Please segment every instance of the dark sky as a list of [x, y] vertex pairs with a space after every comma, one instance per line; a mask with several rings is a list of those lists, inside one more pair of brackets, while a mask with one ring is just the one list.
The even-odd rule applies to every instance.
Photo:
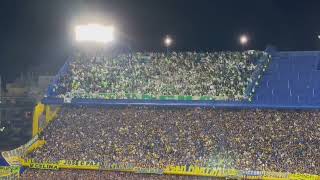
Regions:
[[29, 0], [2, 0], [0, 6], [0, 34], [1, 38], [0, 49], [0, 75], [4, 76], [6, 80], [11, 80], [21, 73], [33, 69], [39, 69], [43, 72], [56, 72], [66, 59], [67, 55], [72, 51], [72, 27], [77, 23], [89, 21], [101, 22], [105, 24], [114, 24], [119, 34], [118, 40], [125, 44], [129, 44], [134, 50], [149, 51], [164, 51], [161, 40], [167, 33], [175, 38], [174, 50], [195, 50], [199, 51], [220, 50], [239, 50], [238, 36], [243, 33], [249, 34], [251, 40], [247, 48], [263, 50], [268, 44], [276, 46], [280, 50], [315, 50], [320, 49], [320, 40], [317, 39], [317, 35], [320, 31], [320, 0], [262, 0], [153, 0]]

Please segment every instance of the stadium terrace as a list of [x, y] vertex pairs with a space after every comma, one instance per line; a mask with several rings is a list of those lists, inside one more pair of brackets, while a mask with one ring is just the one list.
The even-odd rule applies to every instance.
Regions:
[[[31, 159], [36, 162], [48, 162], [59, 165], [59, 171], [49, 171], [48, 177], [53, 179], [63, 174], [66, 178], [73, 178], [76, 174], [82, 177], [101, 178], [110, 178], [117, 177], [126, 179], [147, 177], [157, 179], [173, 178], [180, 179], [179, 175], [186, 175], [236, 179], [241, 178], [247, 179], [254, 178], [266, 179], [270, 178], [291, 179], [317, 179], [320, 172], [319, 156], [320, 118], [317, 101], [318, 72], [313, 65], [318, 59], [320, 52], [275, 52], [247, 51], [245, 52], [218, 52], [204, 53], [184, 52], [164, 54], [160, 53], [138, 53], [110, 56], [98, 54], [94, 56], [79, 53], [74, 55], [62, 68], [48, 89], [47, 97], [36, 108], [34, 132], [36, 138], [27, 146], [34, 146], [31, 153], [23, 153], [28, 147], [21, 148], [18, 152], [24, 155], [20, 158]], [[30, 168], [21, 176], [26, 179], [40, 177], [49, 166], [40, 163], [36, 166], [23, 165]], [[15, 152], [2, 154], [14, 164]], [[101, 164], [120, 164], [116, 170], [111, 167], [100, 167]], [[309, 61], [304, 61], [305, 67], [300, 66], [301, 59], [306, 59], [307, 56]], [[100, 171], [121, 171], [107, 174]], [[127, 173], [143, 173], [146, 175], [136, 174], [128, 175]], [[190, 171], [194, 167], [198, 167], [196, 172]], [[84, 173], [78, 169], [93, 171]], [[39, 117], [45, 112], [44, 120]], [[122, 168], [121, 164], [131, 164]], [[290, 68], [283, 66], [289, 64]], [[310, 68], [308, 72], [304, 68]]]

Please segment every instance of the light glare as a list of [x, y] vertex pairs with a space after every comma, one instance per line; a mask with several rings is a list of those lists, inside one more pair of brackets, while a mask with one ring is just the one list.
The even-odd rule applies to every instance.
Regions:
[[248, 43], [248, 37], [246, 35], [242, 35], [241, 37], [240, 35], [240, 42], [243, 46], [244, 45]]
[[97, 24], [90, 24], [86, 25], [79, 25], [75, 27], [75, 37], [76, 41], [88, 41], [102, 43], [106, 43], [110, 42], [114, 40], [114, 27], [112, 26], [105, 26]]
[[165, 44], [167, 47], [171, 45], [172, 43], [172, 39], [170, 37], [166, 37], [164, 43], [165, 41]]

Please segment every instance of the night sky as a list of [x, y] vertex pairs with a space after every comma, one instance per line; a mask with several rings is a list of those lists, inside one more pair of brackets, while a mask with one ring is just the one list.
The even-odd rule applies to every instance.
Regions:
[[172, 49], [180, 51], [191, 50], [201, 51], [240, 50], [241, 48], [238, 42], [239, 35], [244, 33], [249, 35], [250, 41], [247, 48], [263, 50], [268, 45], [272, 45], [281, 50], [320, 50], [320, 40], [316, 38], [320, 30], [320, 1], [312, 0], [305, 1], [291, 0], [240, 0], [139, 0], [60, 0], [2, 0], [0, 7], [0, 34], [1, 38], [0, 49], [0, 73], [6, 81], [11, 81], [22, 72], [31, 71], [48, 72], [55, 73], [63, 63], [73, 47], [72, 27], [76, 24], [83, 22], [101, 22], [105, 24], [114, 24], [118, 33], [118, 42], [129, 45], [133, 50], [146, 51], [163, 51], [162, 38], [169, 33], [174, 39], [175, 43]]

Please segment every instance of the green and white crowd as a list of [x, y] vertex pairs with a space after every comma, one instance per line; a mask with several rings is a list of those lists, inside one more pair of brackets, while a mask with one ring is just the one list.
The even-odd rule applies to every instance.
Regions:
[[206, 53], [184, 52], [173, 52], [168, 54], [160, 53], [140, 53], [124, 54], [113, 57], [100, 55], [92, 56], [93, 55], [76, 54], [69, 63], [69, 69], [68, 73], [60, 78], [58, 83], [53, 90], [61, 97], [72, 98], [76, 97], [89, 98], [105, 98], [107, 93], [111, 93], [120, 99], [126, 98], [125, 93], [142, 94], [157, 96], [163, 95], [168, 96], [176, 95], [183, 96], [209, 96], [217, 99], [236, 100], [240, 100], [246, 97], [246, 89], [252, 81], [252, 74], [257, 69], [258, 59], [268, 55], [264, 52], [258, 51], [247, 51], [245, 52], [220, 52]]

